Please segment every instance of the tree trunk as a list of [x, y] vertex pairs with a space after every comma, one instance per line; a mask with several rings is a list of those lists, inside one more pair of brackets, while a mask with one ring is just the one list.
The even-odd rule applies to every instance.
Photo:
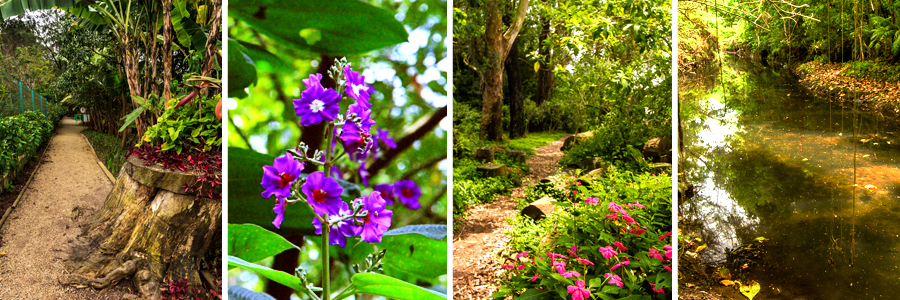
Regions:
[[[59, 276], [59, 282], [64, 285], [85, 286], [102, 289], [136, 272], [147, 270], [150, 274], [142, 274], [139, 280], [145, 283], [149, 280], [161, 280], [170, 281], [186, 278], [193, 287], [202, 286], [198, 266], [201, 259], [215, 239], [221, 239], [221, 224], [222, 202], [217, 200], [184, 193], [183, 184], [195, 182], [198, 177], [187, 173], [167, 171], [154, 165], [148, 166], [133, 155], [122, 168], [115, 185], [104, 205], [73, 244], [66, 262], [75, 269], [74, 274]], [[153, 295], [146, 294], [144, 298], [154, 299]], [[208, 191], [208, 185], [203, 190]]]
[[522, 73], [519, 64], [518, 41], [514, 41], [510, 49], [510, 51], [505, 61], [505, 65], [507, 76], [507, 80], [510, 93], [509, 102], [510, 113], [509, 138], [512, 139], [525, 136], [524, 102], [524, 98], [522, 90]]
[[[213, 12], [213, 16], [206, 46], [204, 62], [203, 63], [202, 76], [210, 77], [213, 69], [217, 63], [217, 55], [216, 53], [218, 40], [221, 27], [221, 0], [217, 0], [212, 4], [214, 5]], [[201, 92], [204, 95], [208, 95], [208, 88], [204, 87]]]
[[539, 35], [538, 49], [539, 57], [539, 66], [537, 82], [537, 94], [535, 98], [535, 102], [537, 106], [541, 106], [544, 102], [549, 100], [552, 87], [552, 83], [553, 73], [546, 62], [549, 62], [551, 58], [551, 47], [544, 45], [550, 33], [550, 19], [542, 16], [540, 19], [541, 25], [541, 31]]
[[505, 46], [503, 40], [501, 16], [501, 6], [499, 1], [494, 1], [488, 5], [486, 17], [485, 44], [488, 51], [488, 62], [484, 78], [485, 81], [483, 95], [481, 130], [482, 139], [489, 141], [500, 141], [502, 136], [502, 76]]
[[171, 13], [173, 4], [173, 0], [163, 0], [163, 13], [164, 15], [162, 31], [163, 29], [163, 66], [164, 70], [163, 75], [163, 92], [162, 94], [166, 109], [168, 109], [168, 100], [173, 97], [171, 90], [172, 70], [172, 53], [171, 49], [173, 38], [174, 38], [171, 17]]

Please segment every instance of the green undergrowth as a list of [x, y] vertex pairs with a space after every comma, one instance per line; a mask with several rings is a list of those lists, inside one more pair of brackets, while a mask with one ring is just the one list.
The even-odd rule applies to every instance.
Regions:
[[860, 79], [864, 79], [883, 82], [889, 82], [891, 83], [900, 82], [900, 65], [883, 62], [869, 61], [855, 61], [843, 64], [850, 67], [845, 72], [848, 76]]
[[[671, 225], [671, 177], [632, 172], [611, 167], [607, 178], [564, 178], [550, 186], [539, 185], [526, 192], [531, 199], [549, 195], [557, 200], [554, 212], [546, 218], [536, 221], [526, 216], [516, 215], [508, 220], [512, 227], [506, 232], [511, 238], [507, 249], [501, 253], [502, 261], [498, 262], [506, 272], [501, 276], [499, 292], [493, 295], [494, 299], [528, 297], [547, 299], [571, 299], [566, 287], [576, 285], [576, 280], [583, 280], [593, 299], [668, 299], [672, 294]], [[612, 250], [604, 255], [598, 249]], [[622, 283], [615, 282], [612, 277], [618, 277]]]
[[530, 133], [522, 138], [510, 140], [507, 146], [510, 150], [519, 150], [526, 151], [527, 155], [530, 156], [535, 154], [534, 149], [542, 147], [560, 139], [565, 135], [565, 133], [555, 132], [541, 132], [539, 133]]
[[495, 158], [495, 163], [507, 165], [507, 177], [483, 177], [476, 168], [483, 163], [467, 158], [458, 158], [454, 160], [453, 176], [454, 180], [453, 186], [454, 224], [465, 219], [468, 215], [467, 209], [473, 205], [492, 202], [499, 195], [509, 195], [512, 188], [520, 186], [524, 177], [530, 170], [527, 164], [514, 162], [506, 157], [505, 153], [496, 153]]
[[[117, 177], [122, 165], [125, 163], [127, 151], [120, 147], [122, 140], [115, 136], [88, 129], [81, 132], [83, 133], [91, 143], [99, 158], [113, 175], [115, 177]], [[126, 143], [126, 145], [130, 145], [133, 143]]]

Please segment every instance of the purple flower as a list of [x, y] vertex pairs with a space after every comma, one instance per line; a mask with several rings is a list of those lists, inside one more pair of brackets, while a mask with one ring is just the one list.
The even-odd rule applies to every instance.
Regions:
[[601, 253], [603, 257], [608, 259], [609, 258], [617, 254], [619, 254], [610, 246], [605, 246], [607, 247], [603, 247], [599, 248], [599, 252]]
[[340, 170], [337, 166], [333, 165], [330, 169], [330, 175], [332, 178], [339, 179], [343, 179], [343, 175]]
[[302, 190], [307, 197], [308, 203], [312, 206], [315, 213], [319, 215], [325, 214], [329, 214], [333, 215], [338, 214], [343, 202], [340, 197], [341, 193], [343, 192], [343, 188], [339, 185], [335, 179], [329, 177], [325, 177], [324, 172], [318, 171], [308, 175], [306, 182], [302, 185]]
[[567, 286], [567, 292], [572, 295], [572, 300], [583, 300], [590, 297], [590, 292], [585, 288], [585, 284], [584, 280], [578, 280], [575, 282], [575, 286], [571, 285]]
[[293, 184], [300, 175], [304, 164], [296, 160], [289, 154], [284, 155], [275, 159], [272, 166], [263, 166], [264, 174], [261, 183], [262, 187], [266, 189], [260, 194], [267, 199], [273, 195], [283, 197], [289, 197], [291, 192], [290, 189]]
[[[346, 219], [331, 225], [331, 229], [329, 235], [329, 243], [332, 245], [340, 245], [342, 248], [346, 246], [347, 237], [357, 236], [361, 233], [362, 228], [353, 224], [353, 219]], [[331, 216], [328, 218], [338, 218], [351, 215], [353, 213], [346, 202], [341, 202], [340, 208], [337, 216]], [[322, 234], [322, 225], [318, 218], [314, 218], [312, 222], [316, 230], [315, 234]]]
[[345, 150], [353, 158], [360, 158], [359, 155], [364, 157], [374, 144], [370, 129], [375, 123], [370, 117], [372, 111], [359, 103], [356, 103], [349, 106], [346, 116], [348, 121], [343, 125], [340, 137]]
[[384, 130], [379, 127], [376, 131], [378, 139], [382, 141], [384, 144], [393, 149], [397, 147], [397, 145], [395, 141], [391, 138], [388, 131]]
[[276, 205], [274, 206], [273, 210], [276, 214], [276, 216], [272, 223], [278, 229], [280, 229], [280, 226], [284, 219], [284, 215], [286, 208], [286, 198], [284, 197], [278, 196], [276, 201]]
[[610, 273], [606, 273], [604, 276], [611, 279], [610, 280], [608, 283], [609, 284], [615, 285], [621, 287], [625, 286], [624, 285], [621, 281], [621, 278], [617, 275], [612, 274]]
[[398, 195], [397, 196], [402, 203], [410, 209], [413, 210], [419, 209], [421, 206], [419, 199], [421, 195], [421, 191], [414, 181], [407, 179], [396, 183], [395, 187]]
[[321, 123], [322, 121], [329, 122], [337, 118], [340, 107], [338, 103], [340, 99], [340, 95], [331, 88], [324, 89], [321, 83], [322, 74], [312, 74], [308, 79], [304, 79], [303, 82], [308, 88], [301, 93], [301, 99], [294, 99], [293, 101], [295, 108], [295, 114], [301, 118], [300, 123], [303, 127]]
[[382, 198], [386, 201], [387, 205], [393, 205], [396, 198], [394, 194], [395, 189], [393, 185], [389, 184], [378, 184], [374, 186], [374, 190], [381, 193]]
[[376, 90], [365, 83], [365, 77], [359, 75], [359, 73], [351, 70], [348, 64], [344, 69], [344, 74], [346, 78], [346, 86], [345, 91], [348, 96], [358, 101], [357, 103], [364, 103], [367, 108], [372, 106], [369, 102], [370, 96]]
[[369, 181], [370, 175], [365, 165], [365, 161], [361, 161], [360, 164], [358, 171], [360, 178], [365, 187], [369, 188]]
[[385, 209], [386, 204], [385, 200], [381, 197], [380, 193], [376, 191], [369, 195], [363, 198], [358, 198], [357, 201], [361, 200], [364, 206], [363, 211], [367, 211], [367, 217], [363, 220], [364, 226], [362, 232], [362, 237], [364, 241], [371, 243], [376, 243], [381, 242], [384, 232], [387, 231], [391, 224], [391, 219], [393, 212]]

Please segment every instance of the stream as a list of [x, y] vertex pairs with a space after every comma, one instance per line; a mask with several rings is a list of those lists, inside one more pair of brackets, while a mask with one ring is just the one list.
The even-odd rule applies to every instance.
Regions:
[[700, 252], [703, 262], [712, 265], [727, 265], [734, 258], [725, 254], [760, 237], [765, 238], [762, 255], [746, 268], [731, 268], [732, 279], [744, 282], [757, 281], [763, 286], [757, 299], [896, 299], [896, 289], [900, 284], [900, 135], [900, 124], [877, 114], [835, 104], [815, 96], [801, 87], [794, 76], [782, 67], [767, 66], [737, 57], [728, 57], [720, 70], [717, 65], [693, 74], [682, 74], [679, 84], [684, 148], [681, 153], [680, 167], [684, 181], [695, 185], [696, 196], [680, 204], [680, 215], [698, 226], [707, 249]]

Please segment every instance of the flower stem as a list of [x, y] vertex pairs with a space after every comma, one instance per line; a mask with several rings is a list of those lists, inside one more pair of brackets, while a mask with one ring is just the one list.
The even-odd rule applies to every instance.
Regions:
[[326, 148], [325, 155], [324, 172], [326, 177], [330, 177], [330, 171], [332, 163], [331, 158], [332, 147], [331, 146], [334, 135], [333, 131], [334, 129], [334, 123], [329, 123], [326, 126], [326, 132], [325, 130], [326, 138], [326, 142], [325, 146]]
[[323, 233], [322, 237], [323, 253], [323, 289], [322, 300], [330, 300], [330, 273], [329, 244], [329, 240], [330, 226], [328, 226], [327, 222], [323, 222]]

